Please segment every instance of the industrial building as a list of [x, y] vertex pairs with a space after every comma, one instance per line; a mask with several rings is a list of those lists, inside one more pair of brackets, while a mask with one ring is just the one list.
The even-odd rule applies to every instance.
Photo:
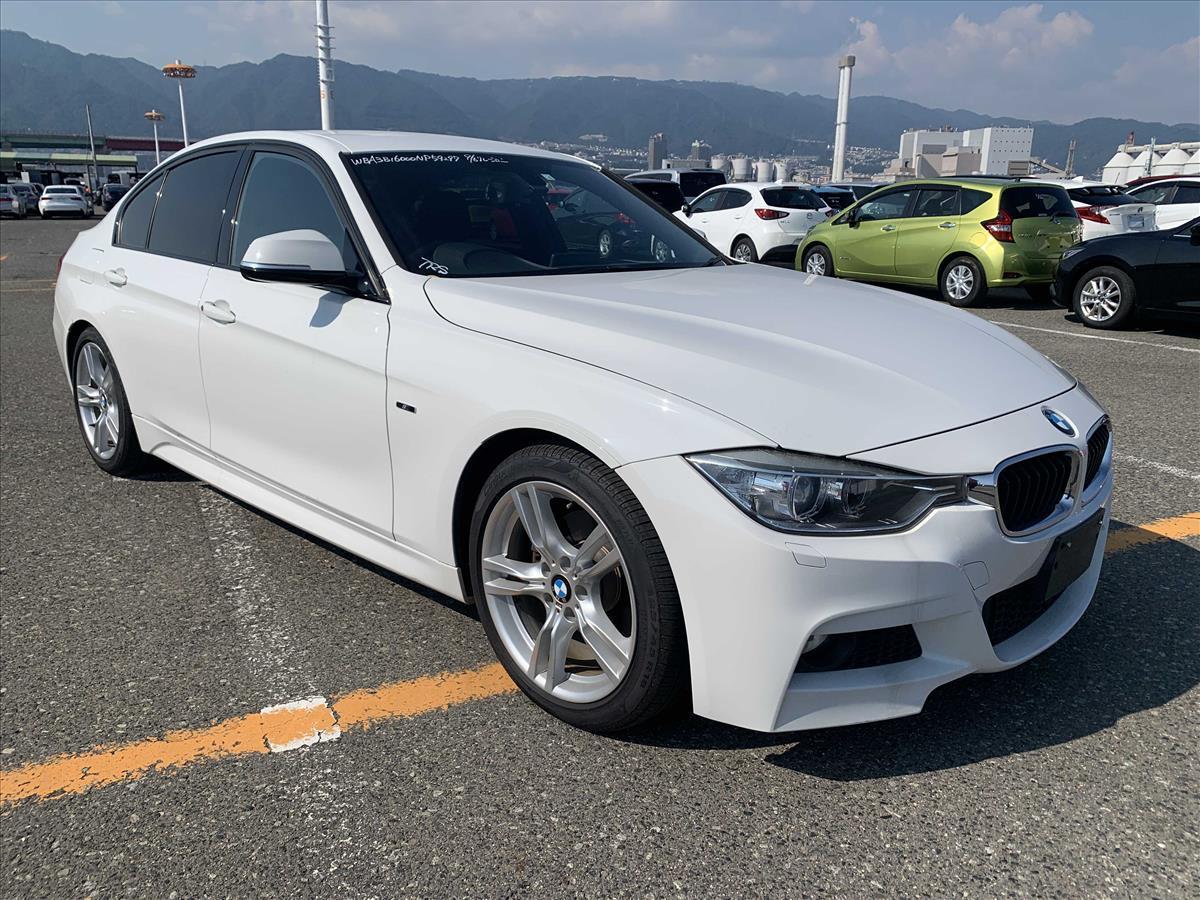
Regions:
[[958, 131], [951, 128], [906, 131], [901, 135], [898, 157], [885, 169], [884, 175], [893, 179], [920, 178], [977, 174], [1018, 176], [1031, 174], [1033, 127], [990, 127]]
[[662, 168], [668, 151], [666, 137], [661, 131], [652, 135], [649, 140], [648, 153], [647, 168], [652, 170]]
[[1200, 142], [1178, 142], [1161, 145], [1153, 144], [1133, 145], [1131, 133], [1129, 142], [1118, 147], [1116, 152], [1103, 168], [1103, 182], [1122, 184], [1137, 178], [1151, 176], [1184, 175], [1200, 175]]
[[[6, 181], [31, 181], [46, 184], [60, 183], [66, 177], [86, 177], [92, 164], [91, 145], [87, 134], [63, 134], [6, 132], [0, 135], [0, 175]], [[97, 180], [104, 183], [109, 177], [148, 172], [155, 164], [154, 140], [149, 137], [123, 137], [95, 135], [95, 159]], [[183, 148], [183, 141], [160, 138], [159, 142], [162, 155], [167, 156]]]

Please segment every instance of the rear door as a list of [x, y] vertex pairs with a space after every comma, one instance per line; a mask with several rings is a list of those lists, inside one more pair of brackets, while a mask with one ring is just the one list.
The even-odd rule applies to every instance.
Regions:
[[960, 221], [960, 191], [955, 187], [938, 187], [930, 186], [919, 189], [910, 215], [899, 221], [895, 255], [897, 276], [918, 279], [933, 279], [940, 263], [956, 240]]
[[1013, 242], [1021, 252], [1026, 264], [1026, 275], [1051, 277], [1064, 250], [1078, 242], [1080, 235], [1080, 222], [1073, 203], [1063, 188], [1055, 185], [1022, 184], [1004, 188], [1001, 195], [1000, 209], [1011, 217]]
[[116, 329], [100, 329], [121, 363], [121, 375], [136, 416], [205, 448], [211, 436], [197, 349], [200, 303], [211, 266], [217, 255], [232, 181], [242, 154], [242, 147], [226, 147], [188, 157], [138, 186], [137, 193], [123, 205], [112, 245], [98, 251], [99, 284], [117, 303]]
[[840, 274], [850, 274], [866, 277], [878, 276], [891, 277], [895, 275], [897, 238], [900, 221], [905, 217], [917, 188], [910, 186], [881, 192], [854, 207], [839, 218], [847, 223], [845, 229], [838, 228], [834, 249], [836, 271]]

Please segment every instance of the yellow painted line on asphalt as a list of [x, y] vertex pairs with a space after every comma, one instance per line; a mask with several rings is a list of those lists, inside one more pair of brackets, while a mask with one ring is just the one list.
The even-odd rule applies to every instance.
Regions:
[[1185, 538], [1200, 536], [1200, 511], [1175, 517], [1158, 520], [1144, 525], [1122, 528], [1109, 533], [1106, 545], [1106, 555], [1111, 555], [1134, 547], [1166, 540], [1181, 540]]
[[[446, 673], [354, 691], [330, 702], [323, 697], [312, 697], [217, 722], [206, 728], [169, 732], [164, 735], [124, 744], [99, 746], [81, 753], [68, 754], [0, 772], [0, 802], [7, 804], [75, 795], [94, 788], [135, 780], [153, 772], [173, 774], [190, 764], [244, 755], [282, 752], [338, 739], [346, 732], [365, 729], [390, 720], [410, 718], [477, 700], [515, 692], [517, 688], [498, 662], [480, 668]], [[1106, 556], [1149, 544], [1200, 536], [1200, 512], [1110, 531], [1106, 546]]]
[[63, 755], [0, 773], [0, 802], [7, 803], [77, 794], [97, 787], [135, 780], [151, 772], [172, 773], [192, 763], [250, 754], [282, 752], [339, 738], [344, 731], [364, 729], [388, 720], [414, 716], [518, 690], [499, 662], [482, 668], [419, 678], [350, 693], [331, 703], [318, 696], [217, 722], [207, 728], [170, 732], [160, 737], [119, 745], [97, 747], [83, 753]]

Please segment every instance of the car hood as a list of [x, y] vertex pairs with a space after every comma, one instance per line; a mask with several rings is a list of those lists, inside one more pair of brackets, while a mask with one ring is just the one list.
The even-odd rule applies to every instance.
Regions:
[[621, 374], [703, 406], [752, 429], [779, 446], [823, 455], [848, 455], [965, 426], [1041, 402], [1070, 388], [1075, 383], [1052, 363], [1013, 336], [979, 318], [932, 301], [879, 288], [756, 265], [641, 272], [468, 279], [429, 278], [425, 293], [440, 316], [465, 328], [539, 348]]

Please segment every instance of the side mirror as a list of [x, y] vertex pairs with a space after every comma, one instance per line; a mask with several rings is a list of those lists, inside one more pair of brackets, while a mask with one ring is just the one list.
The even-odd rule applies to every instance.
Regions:
[[250, 244], [239, 266], [241, 274], [249, 280], [338, 286], [347, 289], [355, 289], [360, 278], [358, 274], [346, 270], [341, 252], [328, 237], [313, 229], [300, 229], [266, 235], [256, 239]]
[[846, 221], [849, 227], [853, 228], [858, 227], [859, 223], [858, 212], [860, 211], [856, 208], [851, 208], [846, 215]]
[[1190, 230], [1190, 243], [1193, 245], [1200, 245], [1200, 224], [1192, 226]]
[[688, 202], [684, 202], [680, 208], [684, 215], [688, 217], [692, 216], [692, 205]]

